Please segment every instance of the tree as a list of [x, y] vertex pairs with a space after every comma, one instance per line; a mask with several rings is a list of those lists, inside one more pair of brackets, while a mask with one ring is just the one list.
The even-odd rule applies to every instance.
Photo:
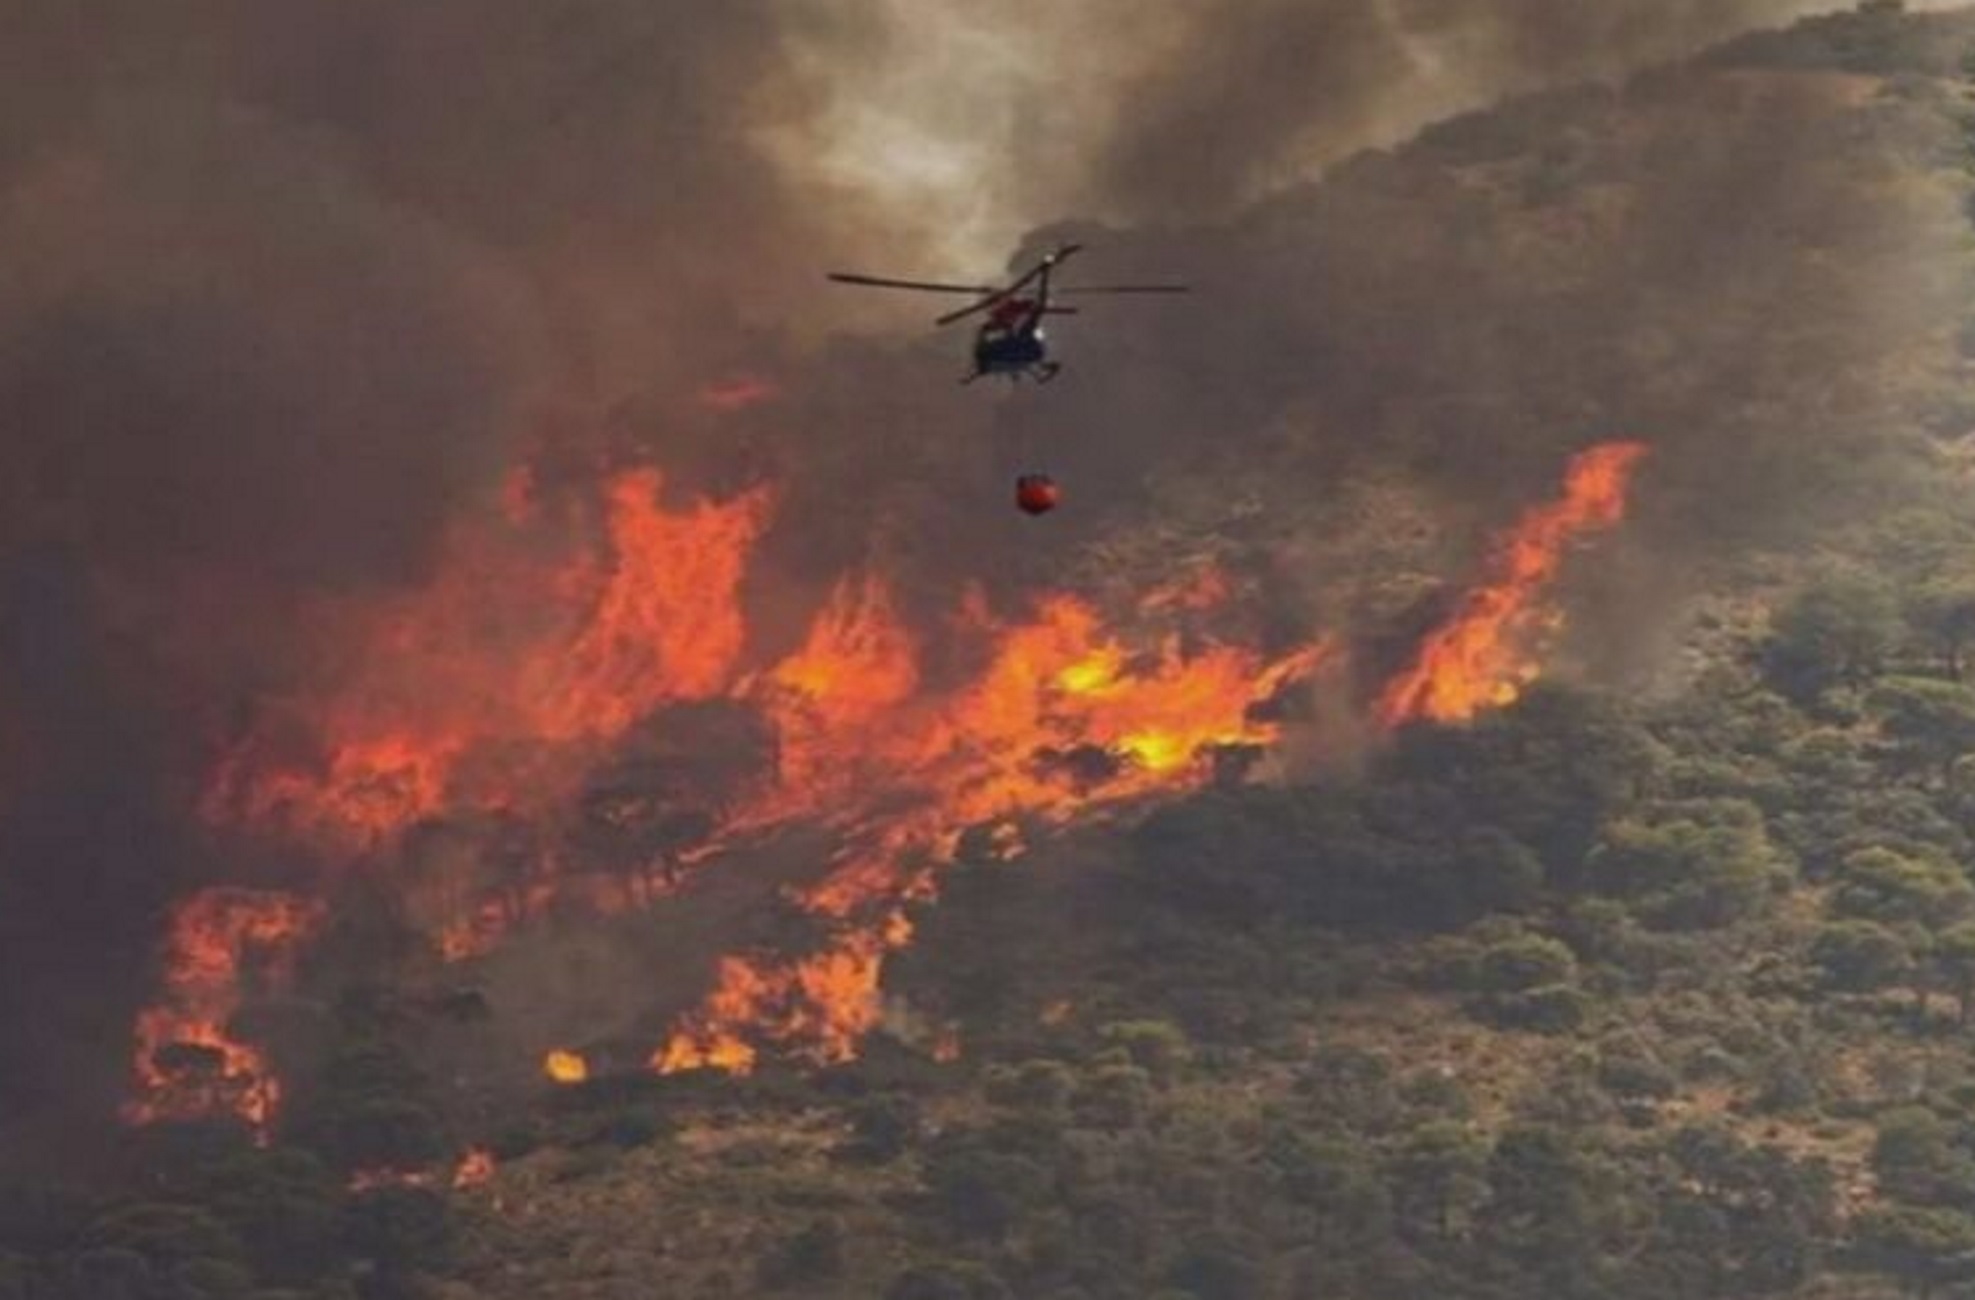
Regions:
[[204, 1172], [192, 1191], [197, 1200], [244, 1243], [255, 1272], [266, 1281], [291, 1284], [312, 1280], [332, 1269], [339, 1256], [341, 1223], [341, 1190], [322, 1164], [306, 1152], [289, 1148], [242, 1155]]
[[1599, 1234], [1588, 1159], [1568, 1132], [1551, 1126], [1513, 1126], [1500, 1136], [1487, 1164], [1488, 1197], [1477, 1213], [1478, 1236], [1489, 1252], [1556, 1294], [1583, 1294], [1592, 1279], [1599, 1252]]
[[453, 1241], [453, 1227], [448, 1203], [442, 1194], [423, 1188], [386, 1185], [352, 1198], [346, 1211], [345, 1230], [349, 1249], [387, 1276], [400, 1276], [442, 1266], [450, 1257]]
[[1148, 1072], [1131, 1064], [1112, 1064], [1099, 1067], [1083, 1081], [1072, 1100], [1078, 1124], [1116, 1131], [1130, 1129], [1142, 1123], [1150, 1110], [1154, 1095], [1152, 1080]]
[[1748, 914], [1785, 874], [1783, 859], [1770, 841], [1761, 809], [1744, 800], [1714, 799], [1653, 806], [1609, 824], [1585, 865], [1591, 887], [1630, 899], [1643, 922], [1674, 928], [1714, 928]]
[[1884, 583], [1859, 573], [1828, 575], [1805, 588], [1775, 619], [1763, 653], [1765, 674], [1780, 692], [1797, 700], [1810, 700], [1836, 684], [1859, 686], [1877, 675], [1899, 636], [1898, 604]]
[[1166, 1086], [1173, 1081], [1177, 1073], [1191, 1057], [1191, 1047], [1183, 1030], [1167, 1021], [1159, 1020], [1113, 1022], [1099, 1030], [1102, 1041], [1121, 1047], [1129, 1054], [1133, 1062], [1147, 1072], [1155, 1084]]
[[1013, 1069], [997, 1065], [989, 1068], [985, 1081], [986, 1096], [996, 1104], [1039, 1114], [1057, 1114], [1063, 1112], [1077, 1086], [1076, 1074], [1060, 1060], [1034, 1059], [1022, 1063]]
[[1328, 1255], [1339, 1259], [1364, 1255], [1383, 1239], [1392, 1221], [1392, 1202], [1367, 1149], [1346, 1140], [1311, 1138], [1295, 1127], [1286, 1127], [1267, 1143], [1268, 1160], [1275, 1170], [1283, 1194], [1289, 1201], [1309, 1208], [1314, 1214], [1316, 1235]]
[[84, 1238], [91, 1247], [106, 1251], [128, 1251], [141, 1257], [157, 1268], [167, 1270], [180, 1263], [195, 1260], [219, 1260], [232, 1263], [243, 1262], [245, 1251], [238, 1237], [213, 1215], [192, 1206], [157, 1203], [139, 1203], [108, 1211], [90, 1225]]
[[1493, 827], [1534, 853], [1554, 886], [1576, 887], [1582, 863], [1604, 823], [1638, 800], [1659, 771], [1663, 754], [1637, 722], [1610, 701], [1549, 683], [1530, 688], [1512, 708], [1486, 714], [1465, 728], [1415, 727], [1402, 732], [1394, 750], [1373, 772], [1381, 781], [1401, 783], [1415, 793], [1408, 810], [1415, 823]]
[[1672, 1134], [1663, 1147], [1679, 1176], [1661, 1190], [1657, 1214], [1655, 1255], [1677, 1274], [1678, 1288], [1666, 1294], [1742, 1297], [1791, 1290], [1802, 1283], [1815, 1264], [1819, 1237], [1832, 1227], [1835, 1197], [1829, 1168], [1816, 1161], [1799, 1162], [1777, 1149], [1748, 1144], [1726, 1128], [1692, 1125]]
[[1408, 1132], [1386, 1161], [1386, 1178], [1400, 1235], [1417, 1246], [1449, 1243], [1466, 1235], [1473, 1214], [1487, 1194], [1488, 1142], [1467, 1125], [1437, 1120]]
[[1047, 1170], [1028, 1157], [1014, 1153], [974, 1132], [951, 1133], [931, 1145], [924, 1158], [923, 1178], [935, 1209], [955, 1233], [992, 1240], [1002, 1239], [1041, 1195], [1049, 1180]]
[[1889, 678], [1875, 687], [1866, 701], [1878, 720], [1882, 733], [1892, 742], [1908, 770], [1933, 773], [1940, 785], [1949, 785], [1956, 761], [1975, 750], [1975, 689], [1959, 682], [1907, 677]]
[[284, 1116], [284, 1137], [320, 1156], [335, 1171], [346, 1173], [362, 1169], [424, 1167], [442, 1158], [453, 1146], [435, 1108], [428, 1103], [426, 1082], [404, 1049], [360, 1022], [345, 1028], [346, 1037], [338, 1043], [317, 1075], [300, 1088]]
[[1569, 948], [1555, 939], [1525, 932], [1506, 937], [1490, 945], [1480, 955], [1475, 975], [1479, 991], [1486, 993], [1505, 993], [1522, 992], [1536, 987], [1568, 982], [1576, 976], [1576, 961]]
[[1264, 1288], [1264, 1273], [1248, 1249], [1224, 1233], [1194, 1239], [1185, 1244], [1167, 1271], [1167, 1281], [1195, 1300], [1259, 1300]]
[[1975, 888], [1955, 864], [1937, 857], [1902, 854], [1881, 846], [1853, 852], [1842, 861], [1838, 888], [1832, 900], [1832, 910], [1839, 916], [1879, 922], [1889, 925], [1920, 925], [1931, 929], [1953, 923], [1975, 910]]
[[1812, 941], [1810, 956], [1829, 987], [1848, 992], [1869, 992], [1895, 985], [1912, 975], [1914, 961], [1908, 946], [1897, 933], [1875, 922], [1848, 919], [1821, 927]]
[[1968, 649], [1975, 644], [1975, 573], [1960, 571], [1932, 578], [1920, 584], [1907, 601], [1906, 616], [1911, 626], [1924, 637], [1940, 657], [1942, 670], [1951, 681], [1960, 682], [1963, 677]]
[[1959, 1204], [1975, 1201], [1975, 1160], [1952, 1125], [1924, 1107], [1912, 1106], [1895, 1109], [1880, 1118], [1872, 1154], [1873, 1171], [1887, 1192], [1904, 1200], [1922, 1204]]
[[1958, 1023], [1966, 1029], [1975, 1011], [1975, 922], [1964, 921], [1948, 928], [1936, 937], [1931, 953], [1932, 966], [1957, 1000]]
[[919, 1129], [918, 1107], [908, 1095], [883, 1094], [860, 1099], [849, 1110], [850, 1138], [845, 1150], [852, 1159], [885, 1164], [904, 1154]]
[[1926, 1300], [1944, 1283], [1975, 1279], [1975, 1219], [1955, 1210], [1936, 1207], [1894, 1206], [1870, 1211], [1861, 1216], [1854, 1229], [1855, 1251], [1861, 1263], [1892, 1276], [1911, 1294]]
[[756, 1277], [761, 1286], [769, 1290], [827, 1281], [841, 1276], [844, 1269], [843, 1227], [833, 1219], [818, 1219], [778, 1245], [757, 1263]]

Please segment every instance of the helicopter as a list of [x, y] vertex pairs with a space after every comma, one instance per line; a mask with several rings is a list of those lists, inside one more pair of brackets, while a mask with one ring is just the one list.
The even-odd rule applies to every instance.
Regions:
[[[1172, 284], [1104, 285], [1052, 288], [1051, 275], [1062, 262], [1084, 246], [1070, 242], [1055, 249], [1005, 287], [905, 280], [838, 272], [828, 273], [829, 280], [855, 285], [974, 295], [977, 301], [935, 319], [935, 326], [944, 327], [981, 311], [988, 314], [976, 333], [972, 354], [974, 369], [959, 380], [964, 386], [986, 375], [999, 374], [1016, 383], [1026, 375], [1040, 384], [1049, 382], [1060, 372], [1062, 363], [1049, 359], [1042, 321], [1045, 315], [1076, 314], [1079, 308], [1052, 303], [1052, 292], [1056, 295], [1108, 293], [1187, 293], [1188, 285]], [[1032, 295], [1022, 292], [1035, 285]]]

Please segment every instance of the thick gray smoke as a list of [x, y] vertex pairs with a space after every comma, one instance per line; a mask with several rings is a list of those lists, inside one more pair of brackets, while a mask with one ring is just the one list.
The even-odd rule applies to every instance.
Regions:
[[1056, 214], [1136, 224], [1228, 215], [1261, 194], [1313, 176], [1360, 147], [1393, 145], [1435, 120], [1515, 94], [1592, 78], [1610, 79], [1742, 31], [1833, 7], [1818, 0], [1369, 0], [1071, 0], [1016, 15], [963, 0], [868, 1], [819, 9], [792, 4], [791, 46], [824, 89], [824, 111], [812, 128], [785, 139], [784, 160], [816, 182], [850, 183], [920, 217], [960, 271], [965, 259], [997, 253], [1024, 228]]
[[744, 140], [746, 95], [777, 84], [774, 32], [762, 6], [583, 5], [198, 2], [164, 14], [143, 3], [9, 1], [0, 8], [12, 72], [0, 88], [0, 702], [7, 723], [0, 787], [0, 1114], [80, 1100], [98, 1114], [119, 1083], [133, 1004], [150, 978], [163, 907], [186, 883], [255, 866], [215, 862], [185, 817], [213, 730], [296, 662], [288, 624], [312, 594], [385, 589], [417, 578], [454, 512], [491, 486], [526, 440], [620, 402], [640, 369], [663, 380], [708, 365], [805, 253], [807, 220]]
[[[1898, 229], [1834, 178], [1861, 159], [1831, 90], [1760, 90], [1733, 132], [1711, 135], [1710, 105], [1646, 95], [1660, 125], [1634, 134], [1610, 93], [1529, 111], [1509, 154], [1548, 141], [1515, 184], [1578, 186], [1545, 277], [1494, 250], [1532, 229], [1455, 176], [1494, 147], [1453, 132], [1406, 158], [1340, 159], [1504, 92], [1616, 72], [1806, 5], [1563, 0], [1063, 4], [1045, 22], [958, 5], [562, 0], [0, 0], [10, 75], [0, 82], [0, 593], [0, 1113], [110, 1095], [162, 905], [187, 882], [241, 869], [185, 827], [191, 784], [229, 711], [295, 671], [290, 615], [311, 596], [415, 581], [449, 521], [526, 447], [567, 468], [628, 451], [653, 453], [680, 479], [728, 486], [753, 473], [787, 480], [772, 570], [808, 590], [851, 563], [907, 557], [908, 594], [948, 602], [956, 577], [1063, 581], [1063, 555], [1121, 523], [1225, 528], [1233, 497], [1346, 511], [1386, 475], [1470, 492], [1478, 518], [1543, 476], [1587, 434], [1676, 431], [1664, 491], [1725, 529], [1698, 450], [1727, 427], [1697, 414], [1787, 395], [1786, 374], [1828, 366], [1832, 335], [1804, 333], [1798, 350], [1750, 350], [1808, 290], [1761, 257], [1780, 220], [1840, 253], [1823, 301], [1872, 329], [1910, 326], [1881, 307], [1931, 252], [1928, 195]], [[956, 388], [959, 339], [825, 338], [838, 316], [894, 321], [893, 307], [832, 296], [819, 273], [849, 262], [904, 274], [1047, 222], [1095, 218], [1089, 274], [1193, 278], [1203, 291], [1188, 311], [1120, 306], [1066, 328], [1077, 368], [1041, 402]], [[1005, 505], [1009, 477], [1041, 457], [1067, 477], [1074, 506], [1046, 552]], [[1652, 361], [1712, 305], [1720, 308], [1719, 357], [1668, 380]], [[699, 399], [706, 385], [749, 375], [773, 381], [777, 397], [734, 414]], [[1670, 177], [1621, 199], [1597, 188], [1603, 175]], [[1738, 482], [1785, 461], [1759, 447]]]

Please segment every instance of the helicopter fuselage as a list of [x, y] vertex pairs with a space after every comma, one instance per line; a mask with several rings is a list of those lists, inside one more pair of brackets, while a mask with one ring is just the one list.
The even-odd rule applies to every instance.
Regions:
[[973, 350], [974, 373], [968, 379], [997, 374], [1016, 380], [1026, 375], [1044, 383], [1061, 367], [1047, 359], [1046, 335], [1040, 323], [1047, 306], [1046, 298], [1033, 299], [1011, 298], [998, 304], [976, 334]]
[[976, 369], [985, 374], [1026, 371], [1045, 362], [1047, 355], [1047, 346], [1043, 331], [1039, 328], [1002, 330], [989, 326], [982, 329], [976, 339], [973, 356]]

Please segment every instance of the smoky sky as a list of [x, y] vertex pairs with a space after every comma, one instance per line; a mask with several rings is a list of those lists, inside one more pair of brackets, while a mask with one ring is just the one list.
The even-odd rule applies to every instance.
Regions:
[[[1065, 6], [1042, 27], [949, 4], [498, 0], [0, 0], [0, 672], [8, 733], [0, 749], [0, 1108], [106, 1096], [123, 1065], [114, 1047], [150, 970], [160, 908], [190, 882], [264, 872], [189, 826], [187, 786], [230, 716], [299, 670], [294, 614], [313, 597], [415, 585], [449, 524], [527, 450], [578, 468], [612, 456], [653, 455], [683, 479], [726, 487], [763, 473], [788, 481], [766, 569], [803, 591], [858, 563], [897, 564], [909, 598], [932, 607], [984, 570], [1008, 586], [1067, 579], [1074, 548], [1153, 518], [1224, 529], [1241, 446], [1287, 450], [1319, 495], [1423, 465], [1483, 467], [1505, 501], [1589, 431], [1619, 419], [1690, 423], [1707, 395], [1658, 392], [1598, 340], [1611, 301], [1633, 303], [1632, 335], [1656, 323], [1634, 288], [1741, 267], [1781, 213], [1809, 223], [1797, 236], [1877, 249], [1889, 275], [1908, 268], [1856, 205], [1830, 203], [1816, 142], [1843, 144], [1828, 107], [1778, 96], [1741, 135], [1691, 150], [1668, 125], [1644, 141], [1598, 127], [1623, 111], [1611, 93], [1575, 101], [1584, 140], [1558, 167], [1648, 169], [1662, 147], [1674, 179], [1639, 200], [1632, 227], [1534, 297], [1490, 280], [1489, 218], [1432, 168], [1351, 155], [1503, 94], [1615, 74], [1806, 5], [1625, 0], [1376, 0]], [[822, 284], [837, 265], [907, 275], [954, 253], [948, 212], [1010, 245], [1026, 230], [1089, 234], [1091, 275], [1196, 280], [1205, 311], [1129, 308], [1065, 328], [1079, 367], [1046, 400], [959, 389], [960, 338], [920, 331], [921, 303], [852, 302]], [[1041, 460], [1066, 473], [1073, 510], [1047, 555], [1004, 500], [1012, 474]], [[705, 384], [749, 371], [774, 381], [773, 401], [728, 415], [694, 400]], [[965, 8], [966, 58], [928, 79], [908, 61]], [[1831, 301], [1878, 326], [1877, 298], [1848, 280]], [[1760, 359], [1730, 345], [1713, 382], [1732, 389]], [[1749, 269], [1736, 302], [1753, 324], [1765, 287]], [[1676, 455], [1671, 484], [1704, 497], [1701, 472]], [[1731, 183], [1746, 201], [1727, 212], [1697, 196]]]

